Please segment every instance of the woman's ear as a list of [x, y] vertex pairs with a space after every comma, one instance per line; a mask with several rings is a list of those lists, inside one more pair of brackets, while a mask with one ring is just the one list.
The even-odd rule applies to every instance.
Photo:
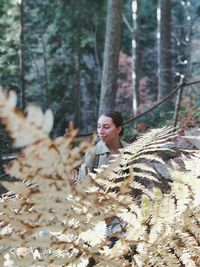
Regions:
[[118, 130], [117, 133], [120, 134], [122, 130], [122, 126], [120, 126], [116, 129]]

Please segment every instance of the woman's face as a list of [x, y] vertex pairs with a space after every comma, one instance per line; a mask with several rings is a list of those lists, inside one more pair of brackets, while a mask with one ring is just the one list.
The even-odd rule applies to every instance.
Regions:
[[97, 129], [98, 134], [100, 139], [107, 144], [111, 143], [119, 137], [119, 134], [122, 129], [122, 127], [116, 127], [116, 126], [113, 121], [112, 118], [104, 115], [101, 115], [98, 120]]

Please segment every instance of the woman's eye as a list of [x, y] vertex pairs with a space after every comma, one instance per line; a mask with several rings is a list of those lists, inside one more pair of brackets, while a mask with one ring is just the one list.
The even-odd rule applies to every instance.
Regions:
[[109, 129], [111, 127], [104, 125], [106, 126], [102, 126], [99, 125], [98, 124], [97, 129], [101, 129], [101, 128], [105, 129]]

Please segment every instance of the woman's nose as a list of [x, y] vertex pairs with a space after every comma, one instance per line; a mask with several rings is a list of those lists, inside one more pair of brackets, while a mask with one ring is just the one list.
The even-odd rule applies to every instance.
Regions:
[[104, 131], [103, 132], [103, 127], [99, 127], [98, 129], [99, 133], [103, 133]]

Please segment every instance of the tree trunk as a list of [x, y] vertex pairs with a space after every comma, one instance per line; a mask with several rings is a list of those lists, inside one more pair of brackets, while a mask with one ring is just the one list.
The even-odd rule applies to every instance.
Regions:
[[137, 112], [137, 107], [139, 106], [140, 102], [140, 98], [139, 83], [141, 76], [140, 72], [141, 66], [141, 62], [140, 43], [139, 36], [140, 28], [140, 24], [139, 11], [140, 5], [139, 0], [133, 0], [132, 3], [132, 10], [133, 24], [133, 28], [132, 47], [132, 71], [133, 91], [133, 114], [136, 114]]
[[121, 29], [122, 19], [122, 14], [123, 0], [108, 0], [107, 18], [106, 25], [106, 33], [105, 40], [104, 55], [103, 70], [101, 84], [101, 93], [100, 98], [99, 115], [107, 110], [114, 109], [115, 105], [117, 86], [118, 63], [120, 46]]
[[20, 69], [21, 87], [21, 106], [22, 110], [24, 110], [26, 106], [26, 87], [25, 70], [26, 50], [25, 32], [25, 23], [24, 21], [25, 13], [24, 9], [25, 5], [25, 0], [22, 0], [20, 6], [20, 20], [21, 26], [20, 43]]
[[80, 24], [78, 24], [78, 28], [76, 44], [75, 64], [75, 80], [76, 78], [75, 85], [75, 94], [74, 103], [76, 103], [75, 106], [75, 126], [78, 128], [82, 127], [81, 126], [81, 119], [80, 115], [81, 107], [81, 96], [80, 79], [80, 64], [81, 58], [80, 41], [80, 37], [81, 31], [80, 26], [81, 28]]
[[[162, 99], [162, 98], [170, 93], [172, 89], [171, 82], [172, 78], [171, 71], [171, 62], [172, 58], [171, 45], [171, 0], [159, 0], [158, 13], [158, 99]], [[172, 103], [168, 101], [166, 105], [170, 107]]]
[[44, 66], [44, 110], [48, 109], [49, 107], [49, 91], [48, 86], [49, 88], [48, 81], [48, 70], [47, 57], [46, 46], [45, 42], [42, 37], [41, 39], [42, 39], [43, 54]]
[[[185, 47], [183, 55], [184, 55], [184, 57], [181, 63], [184, 67], [184, 77], [187, 81], [187, 78], [191, 76], [192, 71], [191, 60], [191, 52], [192, 48], [191, 45], [192, 39], [191, 41], [192, 35], [192, 14], [195, 14], [195, 11], [191, 9], [193, 9], [193, 7], [191, 1], [192, 0], [188, 0], [186, 6], [185, 4], [183, 14], [184, 18], [185, 34], [185, 35], [183, 39]], [[181, 62], [181, 59], [180, 60]]]

